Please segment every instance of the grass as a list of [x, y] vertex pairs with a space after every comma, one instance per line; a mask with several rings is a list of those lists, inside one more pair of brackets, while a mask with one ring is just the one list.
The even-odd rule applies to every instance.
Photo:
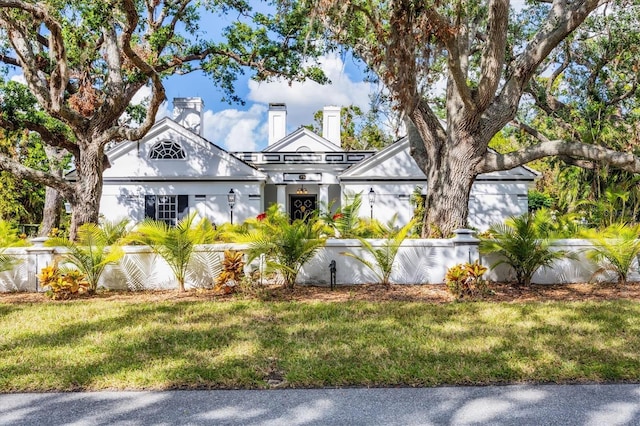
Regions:
[[485, 303], [432, 304], [401, 302], [264, 302], [247, 300], [225, 301], [135, 303], [119, 301], [85, 300], [59, 303], [0, 304], [0, 392], [64, 390], [195, 388], [268, 388], [268, 378], [285, 379], [281, 386], [298, 387], [343, 386], [419, 386], [529, 382], [637, 381], [640, 377], [640, 304], [631, 301], [531, 303], [527, 304]]

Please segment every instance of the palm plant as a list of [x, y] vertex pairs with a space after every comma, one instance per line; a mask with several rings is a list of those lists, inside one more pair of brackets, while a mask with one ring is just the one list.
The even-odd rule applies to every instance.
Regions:
[[558, 250], [551, 250], [551, 241], [537, 222], [534, 214], [526, 214], [516, 217], [511, 217], [503, 224], [495, 224], [489, 228], [490, 239], [482, 239], [479, 246], [481, 254], [499, 254], [499, 260], [492, 264], [491, 269], [503, 264], [507, 264], [514, 270], [517, 284], [526, 286], [530, 285], [533, 274], [540, 268], [550, 267], [555, 260], [574, 256], [566, 251]]
[[384, 241], [380, 247], [376, 247], [369, 241], [363, 238], [359, 238], [361, 244], [364, 249], [372, 258], [372, 260], [358, 255], [351, 252], [343, 252], [342, 254], [354, 258], [363, 264], [375, 274], [380, 283], [388, 287], [390, 284], [390, 279], [399, 248], [415, 224], [413, 220], [398, 230], [393, 227], [391, 223], [387, 225], [385, 231], [388, 236]]
[[195, 251], [196, 245], [214, 243], [216, 236], [216, 232], [210, 221], [205, 218], [196, 221], [197, 214], [195, 212], [184, 217], [173, 227], [163, 221], [147, 219], [138, 225], [135, 232], [130, 235], [128, 241], [141, 243], [149, 246], [153, 252], [162, 257], [167, 263], [173, 272], [178, 283], [179, 292], [185, 292], [185, 282], [190, 264]]
[[107, 265], [117, 262], [124, 254], [120, 244], [126, 232], [128, 220], [117, 222], [106, 222], [101, 225], [90, 223], [82, 225], [78, 231], [76, 240], [72, 241], [62, 237], [56, 237], [48, 239], [45, 245], [52, 246], [60, 246], [68, 249], [62, 256], [65, 261], [74, 265], [76, 269], [86, 276], [88, 284], [88, 291], [92, 292], [96, 290], [101, 276]]
[[14, 266], [20, 262], [20, 261], [13, 256], [5, 253], [5, 251], [6, 247], [2, 247], [1, 249], [0, 247], [0, 272], [11, 270]]
[[324, 213], [322, 218], [335, 232], [337, 238], [347, 238], [370, 237], [379, 233], [378, 224], [376, 221], [372, 222], [359, 217], [362, 204], [362, 193], [352, 194], [345, 194], [345, 204], [337, 209], [335, 213], [330, 213], [330, 207], [324, 210], [328, 213]]
[[615, 223], [600, 231], [596, 230], [589, 230], [582, 233], [586, 238], [590, 239], [594, 248], [587, 251], [587, 257], [600, 267], [594, 272], [593, 277], [608, 272], [613, 272], [617, 277], [617, 285], [624, 285], [626, 282], [633, 263], [637, 258], [640, 253], [640, 224], [630, 225], [622, 223]]
[[533, 227], [536, 228], [540, 237], [553, 238], [575, 238], [585, 229], [585, 225], [582, 220], [583, 216], [577, 213], [561, 213], [544, 208], [541, 208], [532, 213]]
[[248, 254], [250, 263], [261, 255], [265, 254], [267, 270], [279, 272], [283, 278], [285, 287], [290, 289], [294, 287], [296, 279], [303, 265], [313, 258], [317, 251], [325, 245], [326, 237], [323, 233], [324, 226], [316, 216], [308, 216], [306, 221], [300, 220], [290, 221], [286, 214], [281, 211], [278, 206], [274, 205], [268, 209], [264, 218], [256, 223], [254, 228], [246, 231], [241, 239], [250, 243]]

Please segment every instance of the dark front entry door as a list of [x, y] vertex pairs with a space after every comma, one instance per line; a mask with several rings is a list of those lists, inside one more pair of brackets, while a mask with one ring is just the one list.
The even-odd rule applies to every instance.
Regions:
[[306, 218], [316, 210], [317, 199], [317, 195], [291, 195], [290, 216], [292, 221], [298, 219], [306, 220]]

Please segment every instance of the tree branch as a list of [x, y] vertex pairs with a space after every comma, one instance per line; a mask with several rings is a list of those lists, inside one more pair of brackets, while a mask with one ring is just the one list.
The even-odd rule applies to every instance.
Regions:
[[478, 107], [481, 111], [485, 109], [493, 99], [500, 80], [501, 72], [505, 59], [505, 51], [507, 39], [509, 10], [509, 0], [491, 0], [489, 3], [488, 31], [487, 31], [485, 48], [481, 59], [480, 70], [481, 76], [478, 87]]
[[30, 3], [20, 0], [0, 0], [0, 8], [17, 9], [26, 12], [38, 21], [43, 21], [49, 32], [48, 46], [54, 65], [53, 70], [50, 75], [49, 84], [50, 99], [52, 111], [56, 112], [61, 111], [64, 100], [64, 94], [68, 80], [68, 66], [62, 31], [62, 27], [59, 22], [50, 15], [47, 9], [36, 3]]
[[20, 64], [15, 58], [8, 56], [4, 55], [0, 55], [0, 62], [10, 65], [18, 67], [20, 66]]
[[75, 199], [75, 190], [74, 186], [60, 177], [55, 176], [45, 172], [27, 167], [16, 161], [3, 155], [0, 155], [0, 170], [7, 171], [17, 178], [31, 181], [39, 183], [55, 189], [69, 200]]
[[47, 110], [51, 104], [50, 94], [47, 88], [46, 76], [41, 72], [34, 53], [22, 26], [1, 9], [0, 10], [0, 26], [4, 27], [13, 49], [17, 56], [15, 65], [21, 68], [28, 86], [33, 94], [41, 105]]
[[504, 154], [492, 152], [487, 152], [483, 160], [478, 167], [478, 173], [486, 173], [511, 169], [539, 159], [551, 156], [563, 156], [601, 162], [628, 172], [640, 173], [640, 159], [632, 154], [620, 152], [600, 146], [575, 142], [570, 142], [559, 140], [549, 140], [539, 144], [527, 147], [520, 150]]
[[457, 93], [467, 109], [470, 111], [476, 111], [476, 105], [473, 100], [470, 89], [466, 81], [466, 75], [461, 65], [460, 58], [461, 56], [456, 37], [452, 42], [446, 43], [447, 49], [449, 53], [447, 60], [449, 72], [454, 84], [457, 89]]
[[523, 53], [513, 64], [500, 96], [501, 101], [495, 107], [502, 110], [506, 108], [516, 111], [523, 89], [541, 62], [550, 54], [552, 50], [584, 21], [590, 13], [601, 4], [603, 0], [583, 0], [572, 2], [558, 1], [554, 2], [541, 28], [526, 47]]
[[76, 156], [79, 155], [78, 146], [71, 142], [63, 135], [52, 131], [42, 124], [29, 121], [22, 121], [18, 126], [16, 123], [4, 119], [0, 115], [0, 127], [12, 131], [16, 131], [24, 129], [38, 133], [44, 142], [49, 145], [65, 149]]
[[549, 142], [550, 140], [543, 134], [536, 129], [518, 120], [513, 120], [512, 123], [514, 123], [517, 127], [521, 129], [533, 137], [542, 142]]
[[122, 43], [122, 49], [124, 53], [134, 65], [138, 69], [152, 81], [152, 96], [145, 119], [138, 128], [127, 128], [120, 126], [115, 126], [110, 128], [101, 135], [96, 143], [103, 146], [110, 141], [127, 139], [133, 141], [138, 140], [145, 135], [155, 122], [155, 116], [161, 104], [165, 98], [165, 90], [158, 72], [148, 63], [141, 58], [131, 47], [131, 40], [138, 24], [138, 16], [136, 6], [133, 0], [125, 0], [122, 2], [126, 20], [121, 37]]
[[638, 74], [634, 75], [634, 80], [630, 89], [624, 93], [606, 102], [605, 105], [610, 106], [614, 105], [634, 95], [636, 92], [638, 88], [638, 82], [637, 75]]

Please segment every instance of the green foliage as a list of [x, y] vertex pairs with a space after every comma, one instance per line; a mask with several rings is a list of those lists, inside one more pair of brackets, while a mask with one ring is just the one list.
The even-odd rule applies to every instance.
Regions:
[[632, 266], [637, 259], [640, 252], [640, 224], [630, 225], [622, 223], [617, 223], [609, 226], [602, 230], [588, 230], [583, 232], [583, 236], [591, 241], [594, 247], [587, 251], [587, 257], [592, 261], [596, 263], [599, 267], [594, 273], [592, 278], [612, 271], [616, 276], [618, 285], [624, 285]]
[[[86, 276], [89, 291], [94, 292], [97, 288], [101, 276], [107, 265], [112, 264], [121, 259], [124, 254], [120, 245], [126, 233], [128, 221], [124, 220], [116, 223], [108, 222], [101, 225], [90, 223], [82, 225], [78, 231], [77, 239], [73, 241], [63, 237], [56, 237], [48, 239], [45, 245], [63, 247], [67, 250], [62, 255], [63, 260], [73, 265], [79, 271]], [[70, 272], [69, 268], [62, 268], [65, 275]]]
[[[359, 106], [355, 105], [341, 108], [340, 116], [341, 120], [341, 144], [343, 149], [348, 150], [379, 150], [393, 143], [392, 138], [380, 127], [375, 108], [371, 108], [369, 113], [365, 114]], [[323, 109], [314, 113], [314, 124], [304, 126], [316, 133], [321, 135], [323, 122]]]
[[411, 202], [414, 206], [413, 216], [413, 220], [415, 223], [413, 230], [413, 233], [417, 235], [421, 235], [423, 227], [426, 208], [426, 197], [422, 193], [422, 187], [418, 185], [415, 187], [413, 192], [411, 196]]
[[572, 255], [563, 250], [551, 250], [551, 241], [547, 238], [546, 231], [541, 229], [534, 214], [525, 214], [525, 215], [509, 218], [505, 224], [495, 224], [490, 227], [488, 239], [483, 238], [480, 243], [480, 253], [485, 254], [495, 254], [499, 255], [499, 260], [492, 264], [491, 269], [503, 264], [508, 265], [514, 270], [517, 284], [526, 286], [530, 285], [533, 274], [540, 268], [550, 267], [554, 261]]
[[20, 235], [18, 229], [12, 222], [4, 220], [0, 220], [0, 248], [15, 247], [21, 247], [31, 245], [28, 241]]
[[587, 225], [586, 221], [583, 216], [577, 213], [570, 213], [562, 214], [554, 210], [550, 210], [545, 208], [541, 208], [531, 213], [533, 221], [533, 225], [541, 236], [557, 239], [564, 238], [578, 238]]
[[393, 226], [388, 225], [385, 230], [388, 237], [383, 240], [380, 247], [375, 247], [370, 241], [363, 238], [359, 238], [363, 249], [369, 254], [372, 259], [349, 252], [343, 252], [342, 254], [354, 258], [363, 264], [372, 271], [373, 271], [380, 283], [388, 287], [390, 284], [390, 277], [393, 271], [396, 257], [402, 243], [414, 226], [414, 222], [411, 221], [397, 231]]
[[445, 283], [450, 293], [458, 300], [465, 298], [474, 298], [486, 292], [486, 281], [482, 279], [482, 276], [487, 270], [486, 266], [481, 265], [477, 260], [473, 263], [469, 263], [459, 264], [449, 268], [446, 273], [445, 278]]
[[362, 192], [355, 194], [345, 194], [345, 204], [337, 209], [335, 213], [331, 214], [331, 208], [326, 208], [322, 216], [323, 222], [331, 228], [330, 232], [338, 238], [378, 238], [383, 236], [383, 228], [379, 222], [359, 217], [360, 210], [362, 205]]
[[4, 220], [0, 220], [0, 272], [12, 269], [19, 261], [14, 257], [5, 253], [6, 248], [26, 246], [30, 243], [25, 239], [21, 238], [18, 234], [17, 228], [10, 222]]
[[[44, 187], [29, 181], [21, 179], [6, 171], [0, 171], [0, 218], [13, 220], [19, 223], [27, 223], [34, 224], [41, 222], [44, 203]], [[43, 147], [37, 135], [20, 132], [8, 132], [0, 129], [0, 154], [7, 155], [28, 166], [41, 170], [48, 169], [48, 162]], [[0, 91], [0, 99], [2, 95]]]
[[528, 208], [529, 212], [534, 212], [542, 208], [550, 209], [553, 205], [553, 198], [546, 194], [536, 190], [533, 190], [528, 192]]
[[290, 289], [294, 287], [296, 279], [303, 265], [313, 258], [317, 251], [325, 245], [324, 224], [314, 215], [307, 216], [306, 221], [298, 220], [290, 221], [288, 216], [280, 210], [278, 205], [272, 205], [261, 218], [261, 220], [254, 222], [254, 226], [241, 236], [241, 240], [250, 243], [248, 254], [250, 263], [264, 253], [266, 257], [266, 270], [278, 272], [284, 280], [284, 286]]
[[[637, 12], [638, 4], [609, 3], [606, 13], [593, 13], [564, 44], [555, 49], [540, 69], [554, 69], [554, 80], [550, 80], [550, 73], [543, 73], [530, 82], [530, 91], [536, 105], [524, 110], [521, 117], [551, 140], [562, 140], [596, 145], [635, 155], [640, 154], [640, 141], [637, 130], [640, 115], [637, 107], [640, 93], [637, 89], [637, 56], [640, 50], [640, 16]], [[539, 161], [533, 167], [543, 172], [544, 176], [537, 184], [538, 189], [554, 198], [558, 212], [579, 212], [590, 223], [602, 228], [620, 222], [637, 222], [640, 214], [640, 196], [639, 177], [597, 161], [573, 161], [564, 158]], [[531, 16], [528, 20], [534, 23], [544, 15], [544, 7], [531, 7], [543, 12]], [[532, 143], [523, 132], [523, 148]], [[530, 16], [531, 9], [523, 13]]]
[[173, 227], [162, 221], [147, 219], [138, 225], [133, 233], [126, 238], [126, 242], [135, 242], [147, 245], [165, 260], [173, 272], [178, 283], [178, 291], [185, 292], [185, 282], [196, 245], [214, 243], [216, 236], [216, 232], [210, 221], [205, 218], [196, 221], [197, 216], [195, 212], [184, 217]]

